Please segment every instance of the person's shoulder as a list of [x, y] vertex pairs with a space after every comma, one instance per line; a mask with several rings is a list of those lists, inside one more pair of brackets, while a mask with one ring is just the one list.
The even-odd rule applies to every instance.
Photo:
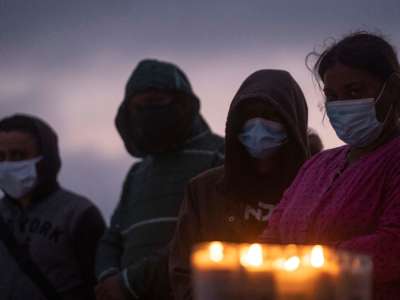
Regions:
[[302, 169], [306, 169], [312, 166], [329, 163], [336, 159], [336, 158], [340, 156], [343, 151], [347, 151], [348, 147], [347, 145], [343, 145], [345, 146], [341, 146], [325, 150], [320, 152], [321, 153], [316, 154], [307, 160], [304, 164], [302, 168]]
[[210, 183], [217, 183], [223, 177], [224, 173], [224, 165], [217, 167], [209, 169], [201, 173], [190, 180], [190, 184], [193, 185], [201, 185], [205, 184], [206, 185]]
[[379, 148], [377, 154], [376, 159], [381, 159], [385, 162], [385, 167], [389, 168], [387, 169], [389, 173], [392, 172], [388, 170], [392, 170], [395, 174], [400, 174], [400, 137], [396, 137], [391, 141], [384, 145], [381, 150]]
[[150, 161], [149, 157], [145, 157], [133, 162], [129, 168], [128, 171], [128, 173], [131, 173], [136, 171], [145, 165]]
[[83, 209], [86, 209], [91, 207], [95, 207], [94, 203], [88, 198], [87, 197], [70, 190], [61, 187], [61, 188], [56, 191], [53, 195], [52, 197], [57, 198], [58, 201], [63, 203], [67, 206], [74, 207], [79, 207]]
[[225, 141], [225, 139], [221, 136], [211, 131], [209, 136], [208, 139], [214, 142], [216, 147], [220, 147], [222, 146], [223, 148]]
[[400, 136], [395, 138], [386, 145], [384, 147], [386, 148], [383, 150], [386, 150], [390, 152], [390, 158], [391, 156], [394, 160], [398, 160], [400, 157]]
[[214, 210], [216, 205], [218, 206], [221, 201], [218, 201], [221, 199], [218, 187], [222, 180], [224, 175], [224, 167], [220, 166], [207, 170], [202, 173], [191, 179], [188, 185], [189, 194], [192, 195], [189, 199], [194, 210], [204, 212]]
[[224, 156], [225, 152], [225, 139], [221, 136], [218, 135], [214, 133], [211, 133], [212, 138], [211, 138], [214, 142], [214, 148], [217, 152], [223, 156]]
[[187, 141], [185, 144], [184, 150], [194, 150], [208, 152], [210, 153], [215, 152], [219, 152], [223, 154], [224, 152], [224, 147], [225, 143], [224, 138], [218, 135], [210, 130], [206, 130], [201, 133]]
[[341, 146], [325, 150], [320, 152], [321, 153], [316, 154], [309, 159], [312, 160], [317, 160], [315, 161], [322, 160], [328, 160], [333, 158], [339, 155], [344, 151], [348, 151], [347, 150], [349, 146], [345, 145], [344, 145], [342, 146]]
[[138, 174], [145, 170], [150, 164], [151, 166], [151, 158], [147, 157], [145, 157], [141, 159], [132, 163], [127, 172], [125, 177], [125, 181], [130, 179], [130, 178], [136, 174]]

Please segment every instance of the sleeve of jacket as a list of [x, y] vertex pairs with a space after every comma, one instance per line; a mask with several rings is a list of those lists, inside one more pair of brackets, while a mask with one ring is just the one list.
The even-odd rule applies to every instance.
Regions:
[[224, 155], [220, 152], [216, 152], [215, 155], [215, 157], [210, 168], [213, 168], [218, 167], [224, 164]]
[[199, 225], [199, 216], [195, 204], [196, 202], [195, 195], [192, 184], [189, 184], [186, 191], [185, 198], [182, 205], [175, 233], [170, 245], [169, 266], [170, 281], [173, 295], [176, 300], [185, 300], [192, 299], [192, 289], [191, 276], [190, 257], [192, 248], [199, 240], [200, 234]]
[[99, 242], [96, 255], [95, 273], [98, 281], [100, 281], [105, 278], [111, 275], [118, 273], [120, 270], [120, 258], [122, 254], [122, 243], [121, 234], [118, 226], [113, 220], [119, 208], [118, 207], [112, 218], [111, 225], [106, 230]]
[[79, 266], [82, 278], [83, 278], [84, 282], [81, 286], [67, 292], [72, 295], [75, 293], [80, 296], [79, 299], [83, 297], [86, 299], [95, 299], [94, 291], [94, 287], [96, 283], [96, 280], [94, 272], [95, 262], [95, 255], [100, 237], [104, 234], [105, 226], [104, 220], [100, 212], [96, 206], [92, 205], [82, 212], [75, 223], [71, 234], [76, 260]]
[[124, 204], [127, 199], [129, 183], [132, 178], [136, 168], [137, 163], [129, 172], [123, 186], [123, 189], [120, 200], [111, 218], [110, 226], [106, 230], [99, 242], [96, 255], [95, 271], [97, 280], [100, 281], [111, 275], [115, 275], [121, 271], [120, 261], [123, 251], [120, 223], [120, 213], [124, 208]]
[[400, 174], [391, 175], [390, 183], [386, 189], [386, 196], [383, 200], [384, 207], [375, 230], [373, 233], [345, 241], [336, 244], [339, 248], [369, 255], [373, 259], [374, 269], [374, 278], [377, 283], [382, 284], [400, 280], [400, 262], [399, 258], [400, 248]]
[[225, 144], [223, 140], [218, 148], [216, 154], [216, 158], [213, 166], [211, 167], [216, 167], [220, 166], [224, 164], [225, 154]]
[[[198, 229], [198, 224], [193, 216], [195, 211], [193, 208], [193, 196], [190, 190], [190, 185], [188, 185], [178, 218], [177, 227], [173, 238], [168, 246], [121, 271], [119, 275], [120, 279], [127, 293], [136, 299], [191, 299], [190, 274], [190, 253], [192, 246], [196, 241], [195, 239], [198, 235], [194, 232]], [[183, 263], [184, 274], [178, 275], [178, 277], [182, 276], [183, 289], [187, 289], [186, 296], [177, 298], [173, 296], [173, 290], [175, 279], [172, 275], [169, 265], [171, 259], [178, 259], [178, 263]], [[183, 233], [183, 230], [190, 230], [194, 234]], [[177, 250], [176, 247], [183, 247]], [[188, 280], [186, 285], [186, 278]]]
[[147, 257], [123, 270], [120, 274], [120, 280], [123, 284], [124, 287], [131, 296], [136, 299], [173, 299], [169, 282], [168, 265], [168, 254], [169, 256], [168, 248], [164, 248], [154, 255]]
[[224, 143], [220, 143], [222, 144], [214, 151], [213, 150], [213, 155], [210, 166], [207, 168], [210, 169], [215, 168], [223, 165], [224, 163]]

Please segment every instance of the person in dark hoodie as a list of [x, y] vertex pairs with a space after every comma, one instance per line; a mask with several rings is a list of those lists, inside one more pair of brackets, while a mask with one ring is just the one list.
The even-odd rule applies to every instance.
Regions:
[[116, 118], [116, 127], [130, 155], [141, 160], [133, 164], [125, 180], [120, 201], [111, 218], [111, 224], [100, 242], [97, 255], [96, 271], [97, 277], [100, 282], [96, 289], [97, 299], [120, 299], [126, 297], [145, 299], [170, 299], [166, 248], [174, 232], [180, 205], [184, 197], [184, 187], [191, 178], [206, 170], [222, 164], [224, 143], [223, 139], [213, 133], [199, 113], [200, 105], [199, 99], [193, 92], [187, 77], [178, 67], [171, 63], [154, 60], [143, 60], [137, 65], [127, 83], [124, 97]]
[[[0, 213], [20, 247], [26, 249], [32, 260], [39, 268], [41, 272], [48, 280], [63, 300], [94, 299], [93, 288], [95, 284], [94, 267], [94, 258], [97, 242], [105, 230], [105, 223], [98, 209], [88, 199], [66, 190], [59, 185], [57, 177], [61, 167], [57, 136], [53, 129], [45, 122], [35, 117], [26, 115], [14, 115], [0, 120], [0, 188], [4, 193], [4, 197], [0, 201]], [[15, 299], [26, 299], [26, 290], [21, 288], [13, 291]], [[2, 276], [7, 276], [15, 271], [1, 272]]]
[[289, 185], [303, 163], [309, 156], [307, 133], [307, 105], [300, 87], [288, 72], [279, 70], [260, 70], [249, 76], [241, 86], [231, 104], [226, 124], [226, 145], [224, 166], [210, 170], [191, 180], [187, 188], [186, 196], [182, 206], [176, 231], [171, 245], [169, 265], [171, 282], [175, 300], [192, 299], [190, 260], [191, 249], [197, 243], [214, 240], [232, 242], [253, 242], [257, 240], [276, 205], [280, 200], [284, 191]]

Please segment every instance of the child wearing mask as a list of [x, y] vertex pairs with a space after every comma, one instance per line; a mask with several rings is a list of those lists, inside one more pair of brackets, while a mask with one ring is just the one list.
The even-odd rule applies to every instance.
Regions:
[[261, 233], [272, 211], [281, 198], [284, 191], [290, 184], [298, 170], [309, 155], [307, 132], [307, 105], [300, 87], [288, 72], [279, 70], [262, 70], [254, 73], [245, 80], [231, 103], [226, 125], [225, 164], [202, 174], [191, 180], [187, 188], [186, 197], [182, 205], [176, 232], [170, 249], [170, 274], [175, 300], [192, 299], [192, 289], [190, 273], [190, 256], [192, 247], [197, 243], [204, 241], [217, 240], [232, 242], [244, 242], [255, 241]]

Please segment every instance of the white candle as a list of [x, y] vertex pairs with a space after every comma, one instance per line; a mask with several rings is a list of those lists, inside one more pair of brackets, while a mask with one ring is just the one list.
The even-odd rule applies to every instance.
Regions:
[[320, 246], [309, 247], [289, 245], [285, 250], [285, 256], [276, 259], [274, 263], [279, 300], [335, 300], [335, 277], [337, 273], [334, 263], [327, 262], [324, 253], [324, 248]]
[[259, 244], [253, 244], [249, 245], [242, 245], [240, 248], [240, 261], [242, 268], [243, 284], [244, 286], [242, 290], [244, 295], [243, 299], [262, 300], [275, 300], [276, 298], [275, 285], [274, 278], [270, 261], [268, 261], [267, 254], [268, 250]]
[[239, 289], [240, 285], [239, 270], [239, 260], [236, 246], [220, 242], [203, 243], [196, 247], [192, 255], [193, 276], [194, 286], [194, 299], [199, 300], [205, 300], [240, 299]]
[[349, 300], [353, 299], [362, 300], [368, 300], [372, 299], [372, 262], [370, 258], [365, 256], [355, 255], [345, 252], [338, 253], [339, 260], [340, 274], [338, 278], [337, 299]]
[[203, 243], [196, 247], [192, 255], [194, 290], [194, 300], [201, 300], [290, 300], [371, 300], [371, 286], [372, 264], [369, 258], [345, 252], [338, 252], [326, 247], [318, 246], [242, 244], [231, 244], [219, 242]]

